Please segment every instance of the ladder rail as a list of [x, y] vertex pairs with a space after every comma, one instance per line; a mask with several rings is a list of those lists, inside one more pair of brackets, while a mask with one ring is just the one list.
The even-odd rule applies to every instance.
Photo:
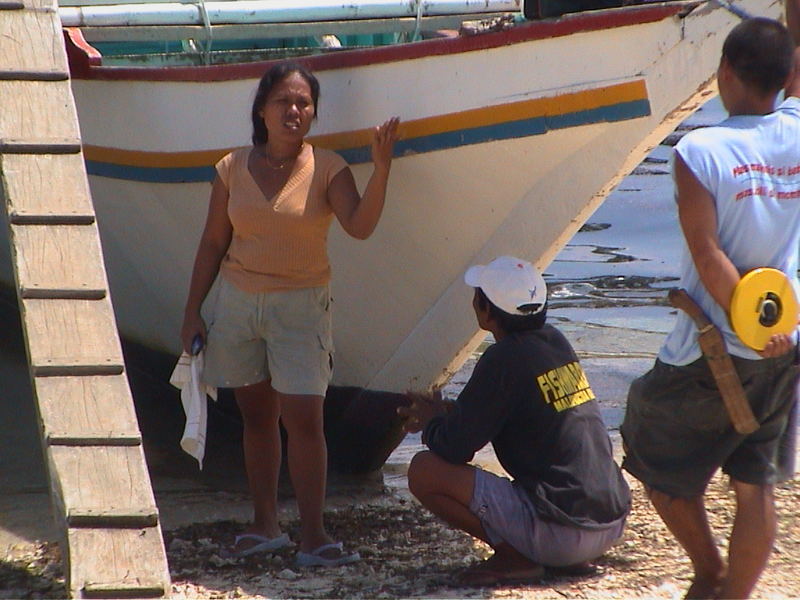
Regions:
[[152, 489], [108, 289], [102, 250], [83, 159], [78, 122], [70, 85], [60, 23], [51, 0], [0, 0], [0, 182], [8, 219], [8, 234], [26, 349], [57, 523], [61, 532], [68, 594], [77, 598], [161, 598], [170, 594], [171, 584], [157, 507]]

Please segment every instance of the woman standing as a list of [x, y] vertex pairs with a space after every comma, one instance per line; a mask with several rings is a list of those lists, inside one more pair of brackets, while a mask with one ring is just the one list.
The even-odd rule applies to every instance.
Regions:
[[[348, 235], [365, 240], [374, 230], [382, 212], [399, 120], [394, 117], [374, 129], [372, 140], [373, 172], [361, 196], [347, 163], [335, 152], [313, 147], [304, 140], [317, 113], [319, 82], [306, 68], [289, 62], [274, 65], [261, 79], [252, 108], [253, 146], [233, 151], [217, 163], [207, 219], [195, 261], [181, 334], [187, 352], [198, 334], [206, 344], [204, 380], [209, 385], [232, 388], [243, 417], [245, 464], [254, 505], [254, 523], [234, 543], [234, 552], [240, 556], [277, 550], [291, 543], [280, 529], [277, 516], [277, 490], [282, 451], [279, 420], [288, 433], [288, 464], [301, 518], [301, 538], [297, 561], [300, 566], [336, 566], [360, 559], [357, 553], [349, 554], [327, 534], [323, 521], [328, 453], [323, 432], [323, 403], [332, 368], [331, 316], [329, 291], [330, 269], [325, 241], [334, 214]], [[221, 274], [219, 294], [208, 330], [199, 311], [217, 275]]]

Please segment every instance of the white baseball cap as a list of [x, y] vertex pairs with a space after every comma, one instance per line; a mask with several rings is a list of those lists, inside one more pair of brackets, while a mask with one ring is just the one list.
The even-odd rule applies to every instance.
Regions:
[[[482, 289], [487, 298], [497, 307], [507, 313], [514, 315], [533, 315], [539, 313], [546, 303], [547, 293], [545, 281], [534, 265], [527, 261], [511, 256], [501, 256], [486, 265], [474, 265], [467, 270], [464, 277], [465, 281], [469, 286]], [[520, 310], [520, 306], [525, 308], [534, 310]]]

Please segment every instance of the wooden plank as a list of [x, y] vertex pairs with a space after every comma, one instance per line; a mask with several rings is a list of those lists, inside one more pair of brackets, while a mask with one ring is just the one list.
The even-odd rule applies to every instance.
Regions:
[[159, 597], [170, 593], [169, 577], [160, 528], [154, 527], [139, 529], [94, 529], [68, 528], [67, 585], [71, 596], [77, 598], [100, 598]]
[[138, 424], [127, 379], [124, 375], [81, 377], [38, 377], [33, 380], [45, 437], [69, 434], [75, 436], [101, 436], [113, 433], [126, 436], [139, 436]]
[[68, 81], [0, 81], [0, 96], [3, 108], [0, 112], [0, 139], [22, 140], [57, 139], [80, 140], [76, 108]]
[[157, 509], [153, 507], [136, 509], [132, 508], [112, 509], [70, 509], [66, 516], [67, 527], [79, 528], [138, 528], [153, 527], [159, 524], [159, 515]]
[[22, 80], [45, 81], [61, 81], [69, 79], [69, 73], [64, 71], [52, 70], [5, 70], [0, 72], [0, 80]]
[[0, 157], [0, 174], [3, 180], [3, 188], [8, 206], [9, 220], [13, 223], [94, 223], [95, 217], [82, 154], [46, 154], [34, 156], [7, 154]]
[[59, 138], [47, 137], [25, 138], [15, 138], [7, 137], [5, 138], [0, 138], [0, 154], [19, 154], [30, 155], [53, 154], [76, 154], [81, 152], [81, 143], [79, 139], [75, 138]]
[[34, 376], [83, 375], [94, 374], [98, 375], [123, 373], [124, 363], [111, 304], [107, 298], [102, 300], [60, 300], [22, 299], [21, 304], [23, 321], [29, 348], [30, 362]]
[[98, 231], [95, 225], [11, 225], [12, 245], [21, 297], [26, 298], [71, 298], [100, 299], [106, 296], [107, 285]]
[[140, 435], [123, 433], [111, 430], [107, 432], [94, 434], [82, 435], [76, 435], [65, 432], [55, 431], [46, 435], [46, 441], [47, 445], [80, 447], [83, 446], [136, 446], [141, 445], [142, 439]]
[[165, 593], [165, 587], [162, 583], [154, 581], [141, 579], [136, 579], [136, 581], [124, 580], [119, 582], [105, 583], [100, 583], [88, 581], [81, 590], [81, 597], [89, 599], [101, 599], [106, 598], [110, 599], [157, 598], [162, 597]]
[[56, 70], [66, 73], [68, 69], [60, 22], [57, 13], [29, 10], [6, 12], [0, 20], [0, 70], [14, 70], [51, 71]]
[[56, 489], [60, 491], [59, 503], [66, 518], [71, 514], [103, 513], [108, 510], [120, 515], [128, 514], [137, 515], [143, 510], [157, 515], [157, 508], [151, 488], [142, 446], [122, 447], [90, 447], [48, 446], [47, 453], [49, 458], [50, 476]]

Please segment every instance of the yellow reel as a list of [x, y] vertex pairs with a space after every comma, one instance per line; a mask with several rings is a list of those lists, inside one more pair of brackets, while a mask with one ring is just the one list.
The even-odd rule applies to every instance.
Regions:
[[774, 268], [757, 268], [746, 273], [735, 287], [731, 303], [730, 318], [734, 330], [744, 344], [758, 351], [763, 350], [770, 337], [775, 334], [788, 334], [798, 326], [798, 304], [792, 284], [784, 273]]

